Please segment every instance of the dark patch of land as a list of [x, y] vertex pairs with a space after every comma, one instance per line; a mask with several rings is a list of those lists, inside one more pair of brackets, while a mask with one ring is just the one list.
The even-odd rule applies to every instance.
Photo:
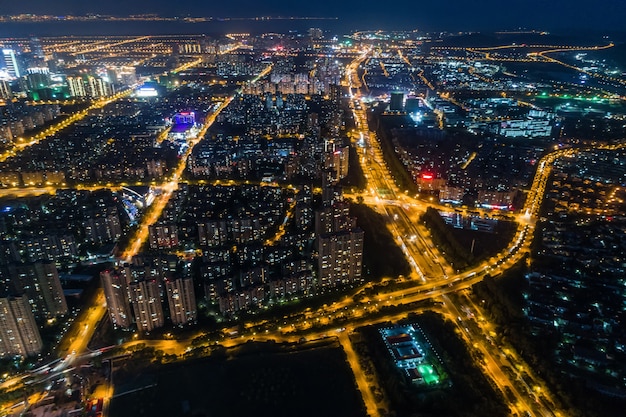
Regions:
[[118, 417], [159, 416], [245, 416], [260, 415], [277, 417], [284, 416], [316, 417], [327, 416], [365, 417], [366, 413], [352, 374], [346, 362], [344, 352], [335, 345], [300, 351], [288, 351], [273, 344], [269, 345], [250, 343], [240, 348], [222, 352], [206, 358], [161, 366], [147, 372], [135, 373], [133, 378], [124, 377], [125, 381], [119, 381], [127, 392], [144, 386], [148, 388], [125, 394], [113, 399], [110, 414]]
[[349, 148], [349, 163], [348, 176], [340, 182], [345, 187], [354, 189], [361, 190], [365, 189], [367, 182], [364, 175], [361, 165], [359, 161], [359, 157], [355, 147], [352, 144]]
[[386, 226], [386, 221], [383, 216], [367, 206], [363, 204], [351, 204], [350, 209], [351, 214], [357, 217], [357, 225], [366, 232], [364, 237], [363, 268], [364, 276], [368, 276], [374, 280], [380, 279], [384, 277], [397, 277], [400, 275], [408, 275], [410, 272], [410, 267], [404, 255]]

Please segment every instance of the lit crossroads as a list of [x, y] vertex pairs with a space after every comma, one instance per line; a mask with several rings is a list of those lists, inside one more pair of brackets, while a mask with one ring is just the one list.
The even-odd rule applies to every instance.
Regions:
[[[361, 140], [360, 160], [367, 175], [369, 192], [363, 200], [393, 219], [388, 226], [398, 239], [414, 270], [412, 277], [414, 284], [411, 288], [388, 292], [381, 290], [372, 298], [375, 303], [401, 305], [429, 299], [445, 300], [442, 312], [458, 326], [465, 341], [481, 351], [486, 359], [483, 369], [503, 391], [506, 386], [512, 387], [518, 403], [509, 405], [516, 411], [527, 411], [531, 409], [528, 403], [536, 400], [517, 390], [511, 379], [503, 372], [499, 349], [488, 342], [488, 331], [493, 327], [468, 297], [465, 306], [480, 318], [480, 334], [470, 333], [457, 318], [463, 315], [454, 303], [445, 295], [469, 288], [488, 274], [497, 275], [516, 263], [528, 252], [535, 230], [534, 222], [541, 204], [552, 163], [558, 158], [580, 152], [586, 149], [563, 149], [548, 154], [540, 162], [524, 207], [517, 216], [519, 226], [515, 237], [508, 248], [498, 255], [496, 262], [484, 262], [469, 270], [459, 274], [446, 262], [421, 229], [415, 225], [417, 215], [430, 205], [400, 192], [394, 184], [383, 160], [381, 150], [374, 134], [368, 131], [363, 102], [358, 110], [353, 102], [360, 102], [359, 90], [363, 85], [358, 75], [358, 68], [368, 57], [371, 51], [367, 49], [346, 67], [344, 86], [350, 87], [351, 103]], [[162, 192], [155, 200], [149, 217], [145, 218], [122, 258], [128, 260], [137, 254], [147, 239], [149, 226], [157, 221], [172, 194], [177, 188], [186, 164], [187, 158], [219, 114], [232, 101], [232, 95], [221, 104], [217, 110], [207, 118], [199, 134], [189, 140], [189, 146], [171, 177], [160, 186]], [[66, 358], [60, 368], [70, 366], [87, 348], [87, 344], [106, 311], [103, 294], [99, 291], [93, 305], [84, 309], [65, 338], [69, 341]], [[362, 317], [358, 325], [373, 324], [400, 318], [392, 314], [367, 321], [368, 312], [377, 310], [347, 297], [308, 315], [309, 322], [322, 319], [330, 325], [334, 321], [327, 318], [342, 311], [351, 310], [355, 317]], [[98, 102], [88, 108], [51, 127], [34, 137], [22, 140], [14, 149], [0, 156], [1, 161], [86, 117], [91, 110], [98, 109], [130, 94], [130, 89]], [[339, 340], [346, 351], [369, 414], [378, 416], [378, 406], [348, 337], [349, 331], [355, 327], [350, 325], [347, 330], [338, 334]], [[227, 344], [240, 344], [252, 338], [260, 340], [294, 341], [290, 331], [297, 326], [293, 324], [272, 332], [243, 336]], [[127, 344], [145, 343], [167, 352], [182, 354], [189, 346], [183, 341], [166, 340], [162, 341], [138, 341]], [[150, 38], [142, 37], [110, 44], [97, 44], [73, 53], [82, 54]], [[544, 59], [567, 65], [544, 55], [559, 50], [552, 49], [536, 54]], [[24, 193], [53, 192], [52, 187], [24, 190]], [[494, 59], [487, 50], [475, 47], [472, 51], [485, 54], [485, 59]], [[182, 71], [198, 64], [199, 60], [183, 64], [177, 71]], [[430, 371], [422, 366], [420, 372], [428, 384]], [[544, 415], [559, 415], [547, 406], [542, 404]], [[317, 331], [311, 331], [306, 338], [316, 338], [320, 336]], [[300, 330], [312, 327], [305, 323], [296, 323]], [[254, 80], [260, 79], [271, 71], [270, 66]], [[544, 387], [543, 383], [534, 378], [532, 384], [537, 387]], [[624, 146], [617, 145], [601, 149], [616, 149]], [[405, 236], [415, 236], [407, 241]]]

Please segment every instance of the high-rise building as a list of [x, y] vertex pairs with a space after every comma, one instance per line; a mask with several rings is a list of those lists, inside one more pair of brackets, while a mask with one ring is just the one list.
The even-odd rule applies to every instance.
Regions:
[[[117, 73], [119, 80], [122, 85], [126, 85], [128, 86], [133, 85], [137, 83], [136, 70], [134, 67], [122, 67]], [[116, 84], [118, 81], [111, 79], [109, 80], [112, 84]]]
[[15, 51], [11, 49], [3, 49], [2, 52], [4, 63], [3, 67], [6, 68], [7, 72], [9, 76], [15, 78], [19, 78], [21, 74], [18, 65], [15, 53]]
[[[143, 263], [138, 263], [136, 264], [132, 263], [130, 264], [124, 264], [123, 267], [119, 268], [119, 273], [124, 276], [125, 282], [128, 283], [150, 279], [155, 279], [159, 277], [159, 271], [150, 271], [150, 267]], [[128, 296], [130, 300], [130, 292]]]
[[85, 97], [86, 93], [84, 83], [82, 77], [67, 77], [67, 81], [71, 97]]
[[28, 88], [30, 91], [45, 88], [49, 86], [50, 82], [50, 77], [47, 68], [29, 68], [26, 75]]
[[114, 242], [122, 235], [122, 227], [116, 209], [109, 209], [106, 213], [93, 218], [88, 218], [84, 220], [82, 224], [85, 235], [85, 239], [90, 242], [100, 244]]
[[115, 328], [126, 328], [130, 327], [132, 320], [130, 309], [128, 284], [125, 275], [119, 273], [115, 270], [104, 270], [100, 275], [105, 295], [108, 310], [112, 323]]
[[392, 112], [400, 112], [404, 111], [404, 93], [400, 92], [391, 92], [391, 97], [389, 109]]
[[149, 332], [164, 325], [164, 316], [163, 312], [159, 285], [157, 280], [144, 280], [142, 281], [134, 282], [129, 285], [132, 306], [138, 330], [142, 332]]
[[356, 219], [349, 216], [349, 206], [347, 202], [342, 201], [338, 201], [331, 206], [323, 208], [315, 212], [315, 230], [318, 235], [328, 234], [340, 231], [350, 230], [356, 227]]
[[166, 280], [165, 285], [171, 320], [174, 325], [183, 325], [196, 322], [197, 316], [197, 311], [193, 281], [191, 277], [172, 280]]
[[42, 45], [40, 39], [36, 37], [32, 37], [30, 40], [30, 45], [31, 53], [35, 59], [36, 58], [43, 59], [45, 56]]
[[324, 207], [328, 207], [338, 202], [343, 201], [342, 187], [338, 185], [335, 179], [335, 172], [332, 170], [324, 170], [322, 173], [322, 202]]
[[356, 226], [356, 219], [349, 216], [349, 206], [344, 202], [340, 200], [316, 212], [316, 225], [318, 260], [318, 286], [323, 287], [334, 287], [360, 281], [362, 272], [362, 264], [364, 232]]
[[333, 140], [326, 140], [324, 144], [324, 168], [333, 172], [333, 181], [338, 181], [344, 178], [348, 175], [349, 163], [349, 147], [340, 144]]
[[41, 337], [29, 304], [25, 296], [20, 297], [8, 297], [0, 298], [0, 356], [11, 355], [31, 356], [39, 353], [43, 346]]
[[420, 110], [420, 109], [422, 105], [420, 99], [415, 97], [408, 97], [405, 102], [405, 111], [408, 113], [414, 113]]
[[[0, 125], [0, 144], [5, 145], [11, 144], [13, 140], [13, 134], [10, 127], [6, 125]], [[0, 183], [6, 184], [7, 182], [7, 174], [5, 174], [6, 175], [1, 178], [0, 179]], [[18, 181], [14, 181], [15, 183], [19, 183], [19, 179], [16, 180]]]
[[0, 99], [8, 99], [12, 98], [12, 93], [10, 85], [7, 81], [1, 80], [0, 81]]
[[21, 241], [21, 244], [26, 255], [29, 260], [34, 261], [41, 259], [47, 259], [53, 261], [55, 261], [60, 258], [69, 258], [77, 256], [77, 248], [74, 236], [70, 235], [59, 236], [57, 235], [39, 235], [41, 236], [32, 237]]
[[198, 223], [198, 228], [199, 242], [201, 246], [206, 246], [213, 247], [225, 245], [229, 239], [228, 234], [227, 222], [224, 220], [210, 220]]
[[318, 40], [323, 38], [323, 33], [322, 29], [318, 28], [309, 28], [308, 31], [308, 35], [314, 40]]
[[88, 77], [87, 78], [87, 90], [88, 96], [93, 97], [99, 97], [100, 95], [98, 89], [97, 83], [96, 82], [96, 78], [90, 76]]
[[270, 92], [266, 92], [265, 95], [265, 102], [266, 110], [271, 110], [273, 107], [273, 98], [271, 93]]
[[174, 247], [178, 245], [178, 230], [176, 225], [172, 224], [154, 224], [149, 227], [149, 240], [151, 249], [165, 249]]
[[108, 96], [110, 93], [110, 87], [102, 78], [89, 76], [87, 79], [87, 87], [88, 87], [87, 91], [89, 96], [95, 98]]
[[364, 232], [357, 228], [351, 230], [342, 232], [322, 235], [318, 236], [318, 284], [322, 287], [334, 287], [359, 281], [361, 279], [362, 267], [363, 245]]
[[328, 85], [328, 95], [330, 100], [334, 102], [339, 103], [341, 100], [343, 95], [342, 94], [341, 86], [337, 84], [333, 83]]
[[30, 304], [35, 315], [41, 317], [55, 317], [61, 315], [67, 314], [68, 309], [61, 285], [56, 264], [49, 260], [41, 260], [33, 263], [17, 264], [8, 265], [9, 275], [12, 279], [14, 292], [18, 294], [25, 294], [28, 298]]

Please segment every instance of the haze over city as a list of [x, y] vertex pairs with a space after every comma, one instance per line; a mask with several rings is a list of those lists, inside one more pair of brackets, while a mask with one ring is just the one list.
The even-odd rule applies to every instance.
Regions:
[[624, 2], [539, 1], [418, 3], [405, 1], [180, 3], [146, 1], [93, 3], [33, 1], [0, 5], [0, 416], [92, 417], [159, 416], [440, 416], [591, 417], [622, 416], [626, 403], [626, 41]]
[[78, 0], [67, 0], [51, 2], [44, 0], [32, 0], [27, 2], [3, 2], [0, 13], [5, 14], [26, 13], [64, 15], [108, 14], [119, 15], [153, 13], [163, 16], [202, 16], [225, 17], [288, 16], [336, 17], [351, 30], [380, 29], [412, 29], [417, 28], [434, 31], [501, 30], [524, 28], [547, 30], [563, 30], [624, 31], [623, 19], [626, 14], [626, 4], [618, 0], [602, 0], [591, 3], [580, 0], [519, 0], [506, 3], [494, 0], [469, 1], [451, 0], [444, 3], [430, 2], [423, 3], [407, 0], [399, 0], [388, 4], [372, 1], [360, 1], [352, 0], [337, 2], [325, 0], [314, 2], [295, 2], [286, 0], [219, 2], [201, 2], [175, 3], [163, 0], [139, 0], [131, 2], [112, 1], [97, 3], [91, 3]]

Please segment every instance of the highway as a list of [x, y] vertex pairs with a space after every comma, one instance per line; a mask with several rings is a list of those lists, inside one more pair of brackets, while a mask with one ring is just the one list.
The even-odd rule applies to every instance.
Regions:
[[75, 56], [83, 54], [97, 51], [114, 46], [117, 46], [129, 43], [132, 43], [143, 40], [146, 40], [150, 38], [150, 36], [143, 36], [141, 37], [133, 38], [113, 43], [96, 42], [86, 48], [76, 51], [71, 54]]
[[[433, 246], [413, 225], [417, 218], [410, 220], [402, 207], [413, 207], [417, 213], [425, 211], [425, 203], [402, 194], [402, 203], [385, 207], [385, 211], [381, 209], [388, 201], [398, 199], [398, 190], [387, 181], [391, 176], [386, 168], [373, 134], [366, 129], [367, 121], [363, 116], [365, 104], [358, 101], [358, 92], [352, 96], [351, 104], [357, 124], [362, 130], [352, 137], [360, 137], [360, 160], [368, 183], [367, 188], [373, 196], [379, 212], [387, 212], [390, 218], [391, 225], [390, 230], [397, 236], [406, 256], [421, 282], [411, 289], [395, 291], [391, 293], [379, 293], [377, 301], [381, 302], [386, 299], [394, 300], [394, 304], [408, 303], [429, 297], [446, 297], [446, 293], [456, 292], [480, 281], [488, 273], [495, 277], [522, 259], [523, 254], [528, 252], [535, 228], [533, 220], [537, 215], [541, 204], [552, 165], [556, 159], [579, 152], [586, 149], [565, 149], [552, 152], [540, 160], [524, 207], [520, 214], [516, 216], [519, 223], [517, 232], [510, 246], [495, 258], [493, 262], [485, 262], [461, 274], [447, 274], [445, 260], [432, 252]], [[498, 347], [489, 342], [492, 338], [480, 330], [490, 327], [483, 314], [479, 314], [484, 324], [475, 332], [462, 325], [462, 320], [453, 319], [462, 315], [449, 299], [443, 298], [448, 314], [457, 325], [467, 344], [479, 350], [485, 360], [484, 371], [504, 394], [508, 387], [517, 401], [509, 406], [515, 412], [527, 412], [531, 415], [553, 416], [562, 414], [554, 408], [554, 403], [543, 382], [534, 377], [528, 382], [524, 382], [527, 388], [531, 385], [537, 388], [545, 394], [539, 398], [533, 390], [519, 390], [514, 379], [502, 370], [505, 365], [501, 360], [502, 354]], [[529, 369], [516, 354], [516, 368]], [[407, 244], [407, 235], [421, 244]], [[356, 71], [356, 66], [348, 66], [349, 70]], [[348, 81], [354, 77], [347, 75]], [[437, 269], [432, 262], [437, 262]]]
[[[543, 382], [529, 372], [522, 385], [505, 370], [507, 366], [521, 371], [530, 369], [510, 347], [500, 347], [495, 345], [490, 334], [494, 327], [485, 317], [479, 306], [470, 298], [464, 300], [462, 306], [457, 304], [457, 298], [448, 298], [447, 294], [462, 292], [483, 279], [488, 274], [496, 277], [520, 261], [529, 252], [535, 229], [534, 223], [543, 199], [552, 164], [559, 158], [590, 150], [593, 148], [560, 149], [546, 155], [540, 160], [524, 207], [516, 217], [519, 227], [510, 245], [495, 257], [463, 272], [457, 272], [435, 248], [422, 227], [416, 224], [418, 216], [431, 204], [414, 198], [398, 190], [384, 162], [376, 136], [368, 130], [365, 112], [366, 105], [360, 100], [358, 68], [367, 58], [369, 49], [347, 66], [345, 86], [349, 87], [352, 95], [351, 104], [358, 130], [353, 136], [368, 184], [366, 200], [379, 212], [388, 216], [390, 232], [397, 237], [414, 270], [405, 288], [390, 290], [381, 285], [368, 284], [336, 302], [313, 311], [309, 309], [284, 318], [276, 330], [259, 330], [267, 323], [249, 323], [249, 333], [235, 339], [217, 341], [227, 347], [252, 340], [294, 341], [303, 336], [312, 339], [320, 337], [319, 325], [330, 327], [340, 320], [350, 319], [345, 332], [339, 332], [337, 336], [347, 355], [369, 415], [376, 416], [379, 408], [352, 348], [348, 333], [358, 326], [375, 324], [404, 317], [406, 313], [392, 313], [370, 319], [371, 313], [379, 313], [382, 306], [401, 306], [429, 300], [443, 300], [444, 307], [439, 311], [455, 323], [468, 346], [481, 352], [484, 362], [481, 366], [485, 373], [503, 393], [509, 388], [516, 400], [510, 407], [516, 413], [527, 412], [531, 415], [558, 416], [563, 414], [554, 408], [552, 397]], [[122, 259], [128, 260], [140, 250], [148, 235], [148, 227], [156, 221], [177, 187], [192, 149], [203, 137], [218, 115], [232, 101], [232, 95], [207, 119], [197, 137], [191, 139], [186, 153], [173, 173], [160, 187], [163, 191], [154, 201], [150, 216], [145, 216], [137, 234], [132, 240]], [[75, 321], [72, 332], [67, 335], [65, 357], [54, 369], [58, 373], [90, 358], [94, 353], [88, 352], [87, 345], [105, 312], [103, 293], [99, 293], [94, 303]], [[190, 341], [146, 341], [138, 340], [124, 346], [142, 343], [180, 356], [190, 349]], [[360, 294], [367, 288], [374, 290], [374, 295], [357, 300], [352, 295]], [[21, 385], [22, 376], [5, 382], [0, 388]], [[480, 317], [477, 326], [466, 325], [464, 316]], [[599, 146], [595, 149], [623, 149], [624, 144], [609, 146]], [[270, 66], [256, 80], [272, 71]], [[40, 188], [33, 190], [49, 192], [51, 188]]]
[[59, 347], [59, 353], [69, 355], [78, 352], [82, 353], [88, 351], [87, 346], [96, 328], [106, 313], [106, 302], [103, 289], [99, 288], [95, 296], [91, 307], [82, 310], [78, 317], [74, 322]]
[[[424, 203], [403, 195], [403, 205], [386, 208], [390, 215], [393, 233], [397, 236], [408, 259], [417, 274], [425, 284], [417, 286], [412, 290], [400, 290], [390, 294], [379, 295], [378, 301], [382, 302], [386, 297], [395, 304], [408, 303], [437, 296], [445, 297], [445, 293], [455, 291], [464, 286], [469, 286], [480, 280], [491, 266], [481, 265], [461, 275], [453, 273], [454, 269], [451, 265], [447, 265], [442, 255], [433, 253], [434, 247], [415, 226], [419, 214], [426, 208]], [[500, 364], [494, 359], [498, 352], [492, 352], [489, 344], [482, 343], [455, 319], [460, 314], [456, 314], [455, 307], [449, 300], [444, 299], [448, 314], [460, 328], [460, 332], [470, 347], [474, 346], [482, 352], [485, 361], [483, 370], [499, 388], [503, 393], [507, 387], [513, 386], [512, 382], [502, 370]], [[373, 193], [381, 189], [385, 190], [385, 195], [378, 194], [379, 201], [394, 199], [398, 193], [395, 187], [389, 185], [388, 179], [390, 175], [382, 158], [379, 145], [373, 145], [374, 152], [361, 152], [361, 161], [364, 166], [364, 172], [368, 172], [368, 189]], [[517, 390], [513, 390], [517, 403], [522, 406], [519, 410], [530, 411], [529, 399]], [[367, 137], [366, 145], [372, 145], [376, 137], [366, 132], [360, 132], [361, 137]], [[359, 112], [355, 111], [355, 119], [360, 120], [364, 130], [368, 123]], [[415, 215], [414, 219], [410, 219], [402, 206], [414, 208]], [[517, 413], [517, 405], [511, 404], [511, 409]], [[535, 198], [543, 195], [543, 193], [536, 193]], [[405, 237], [409, 237], [408, 245]], [[510, 265], [515, 264], [508, 259]], [[505, 260], [508, 255], [504, 253]], [[364, 108], [364, 104], [358, 107]], [[526, 229], [522, 229], [525, 234]]]
[[[534, 404], [530, 404], [531, 408], [536, 408], [543, 415], [552, 415], [551, 413], [554, 409], [555, 402], [546, 386], [542, 382], [536, 375], [532, 367], [527, 365], [510, 345], [499, 345], [494, 359], [498, 364], [502, 368], [513, 373], [515, 386], [511, 388], [526, 393], [531, 393], [531, 397], [534, 398]], [[481, 329], [475, 337], [486, 337], [485, 344], [504, 343], [493, 339], [497, 335], [493, 326], [485, 317], [485, 313], [480, 303], [476, 303], [475, 298], [468, 296], [466, 290], [458, 293], [459, 302], [463, 304], [463, 310], [467, 316], [475, 319], [475, 323]], [[554, 415], [560, 415], [559, 411], [555, 411]]]
[[626, 79], [615, 77], [610, 77], [601, 73], [588, 71], [582, 68], [568, 64], [562, 61], [549, 56], [547, 54], [572, 51], [572, 50], [579, 51], [596, 51], [611, 48], [615, 46], [612, 42], [610, 44], [602, 46], [584, 47], [579, 47], [575, 48], [569, 47], [558, 47], [531, 54], [534, 56], [542, 59], [545, 61], [558, 64], [589, 76], [607, 81], [615, 82], [626, 86]]

